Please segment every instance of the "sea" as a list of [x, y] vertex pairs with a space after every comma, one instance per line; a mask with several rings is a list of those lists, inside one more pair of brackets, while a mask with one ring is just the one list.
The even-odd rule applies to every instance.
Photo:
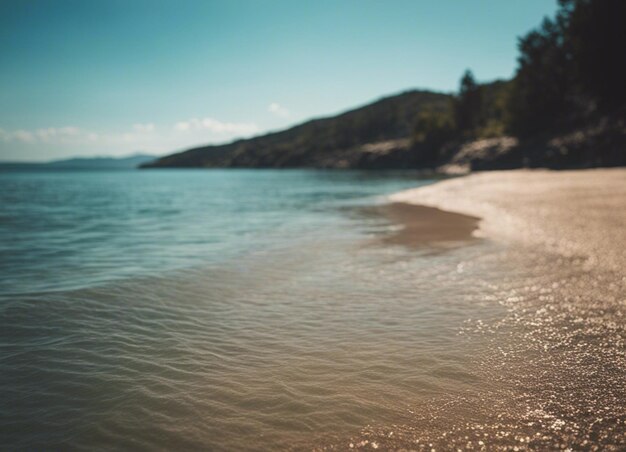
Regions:
[[389, 244], [379, 239], [403, 227], [367, 208], [386, 203], [388, 194], [435, 182], [412, 172], [309, 170], [162, 170], [16, 170], [0, 172], [0, 447], [5, 450], [262, 450], [309, 449], [329, 444], [349, 445], [349, 438], [365, 428], [411, 422], [435, 398], [471, 392], [486, 382], [474, 369], [476, 340], [469, 342], [462, 333], [467, 321], [502, 316], [503, 307], [480, 296], [481, 287], [466, 284], [482, 272], [476, 260], [490, 244], [481, 243], [445, 250]]

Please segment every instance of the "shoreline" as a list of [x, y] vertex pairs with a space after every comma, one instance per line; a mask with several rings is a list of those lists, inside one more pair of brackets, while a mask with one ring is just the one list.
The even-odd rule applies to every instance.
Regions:
[[551, 251], [570, 257], [577, 256], [585, 259], [592, 265], [619, 272], [626, 268], [626, 168], [560, 171], [542, 170], [511, 170], [475, 173], [396, 193], [388, 198], [393, 203], [403, 203], [441, 209], [448, 212], [480, 218], [475, 235], [503, 242], [545, 247]]
[[358, 435], [321, 447], [316, 450], [447, 450], [451, 449], [504, 450], [622, 450], [626, 445], [626, 291], [626, 169], [558, 171], [520, 170], [477, 173], [397, 193], [389, 197], [392, 206], [401, 203], [417, 205], [413, 215], [430, 208], [446, 211], [447, 217], [431, 216], [430, 227], [467, 216], [475, 218], [478, 229], [472, 234], [496, 245], [477, 249], [468, 259], [462, 258], [458, 270], [466, 288], [458, 295], [479, 304], [501, 306], [507, 311], [502, 319], [467, 319], [457, 333], [466, 340], [473, 362], [465, 371], [476, 376], [476, 387], [457, 396], [443, 393], [411, 408], [412, 418], [404, 424], [366, 426]]
[[470, 244], [480, 240], [475, 234], [478, 229], [479, 217], [443, 210], [439, 208], [404, 202], [392, 202], [388, 204], [378, 205], [365, 209], [367, 213], [384, 217], [390, 222], [400, 227], [376, 240], [385, 245], [399, 245], [413, 249], [428, 249], [443, 250], [456, 248]]

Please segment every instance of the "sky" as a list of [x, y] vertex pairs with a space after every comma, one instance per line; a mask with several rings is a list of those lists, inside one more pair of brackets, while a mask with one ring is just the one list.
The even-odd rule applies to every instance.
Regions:
[[555, 14], [557, 0], [300, 0], [170, 0], [1, 0], [0, 5], [0, 161], [43, 161], [73, 156], [126, 155], [139, 152], [161, 155], [208, 143], [221, 143], [287, 127], [315, 117], [332, 115], [408, 89], [454, 92], [464, 70], [471, 69], [479, 81], [511, 77], [516, 67], [517, 38], [539, 24], [544, 16]]

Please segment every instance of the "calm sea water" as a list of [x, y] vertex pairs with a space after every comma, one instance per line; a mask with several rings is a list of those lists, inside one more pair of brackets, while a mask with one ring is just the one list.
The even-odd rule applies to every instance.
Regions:
[[368, 424], [399, 422], [421, 399], [465, 389], [479, 383], [465, 365], [470, 358], [457, 334], [464, 319], [489, 314], [495, 307], [467, 302], [468, 289], [460, 268], [472, 260], [473, 247], [443, 254], [378, 245], [374, 238], [395, 227], [383, 218], [362, 215], [358, 207], [383, 202], [385, 195], [431, 181], [419, 181], [414, 174], [335, 171], [226, 171], [165, 170], [154, 171], [0, 172], [0, 422], [2, 445], [8, 449], [90, 449], [96, 448], [237, 450], [306, 447], [336, 435], [348, 435]]
[[0, 275], [0, 288], [3, 293], [20, 293], [44, 290], [89, 287], [109, 281], [219, 262], [244, 254], [271, 248], [301, 237], [321, 237], [348, 225], [346, 216], [341, 212], [341, 207], [370, 202], [379, 196], [419, 184], [414, 173], [327, 172], [303, 171], [223, 171], [167, 170], [163, 171], [41, 171], [0, 173]]

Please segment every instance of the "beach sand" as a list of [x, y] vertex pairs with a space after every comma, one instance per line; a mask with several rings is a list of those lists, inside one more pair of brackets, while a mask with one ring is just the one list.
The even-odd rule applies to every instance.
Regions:
[[540, 245], [567, 256], [579, 256], [587, 259], [589, 264], [613, 270], [622, 270], [626, 268], [626, 169], [599, 169], [595, 170], [565, 171], [527, 170], [486, 172], [440, 182], [436, 184], [395, 194], [390, 198], [394, 202], [434, 207], [448, 211], [481, 218], [479, 235], [501, 241]]
[[412, 204], [407, 202], [394, 202], [370, 208], [373, 214], [381, 216], [387, 219], [400, 227], [380, 239], [383, 244], [401, 245], [413, 248], [448, 249], [465, 245], [478, 239], [474, 234], [478, 227], [480, 218], [474, 216], [445, 211], [438, 208]]
[[413, 419], [398, 425], [368, 426], [358, 436], [339, 440], [320, 449], [486, 450], [626, 450], [626, 168], [559, 172], [518, 170], [472, 174], [393, 195], [386, 215], [405, 227], [388, 238], [392, 243], [427, 247], [442, 241], [466, 242], [473, 237], [486, 244], [484, 256], [462, 264], [475, 267], [465, 283], [477, 303], [499, 303], [508, 313], [500, 320], [469, 319], [458, 331], [471, 344], [476, 343], [470, 372], [478, 377], [473, 389], [461, 396], [441, 394], [409, 410]]

